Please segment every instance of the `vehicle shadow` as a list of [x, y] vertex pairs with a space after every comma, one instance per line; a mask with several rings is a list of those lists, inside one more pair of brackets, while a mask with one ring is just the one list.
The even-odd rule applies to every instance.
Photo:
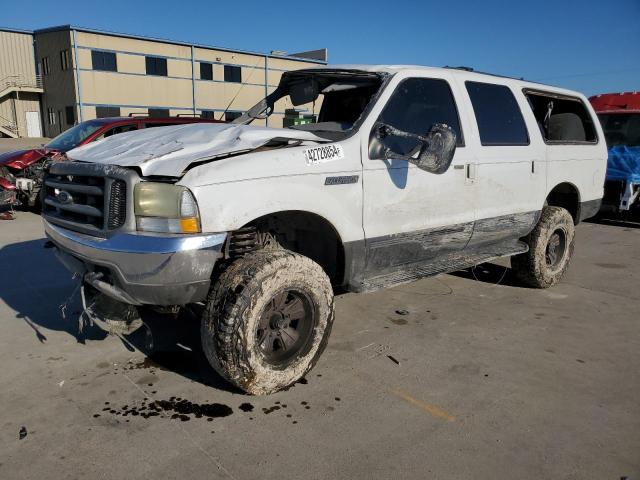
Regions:
[[586, 223], [591, 223], [600, 225], [620, 227], [632, 229], [640, 229], [640, 216], [629, 217], [625, 219], [623, 218], [609, 218], [601, 216], [598, 216], [585, 220]]
[[506, 266], [487, 262], [462, 270], [450, 273], [450, 275], [489, 284], [506, 286], [520, 288], [526, 288], [516, 277], [512, 269]]
[[[53, 248], [46, 248], [46, 239], [39, 239], [0, 246], [0, 298], [15, 315], [15, 320], [24, 322], [32, 329], [40, 344], [48, 342], [48, 331], [66, 332], [80, 343], [104, 340], [109, 334], [81, 319], [82, 307], [79, 291], [79, 281], [72, 279], [71, 275], [56, 258]], [[130, 351], [139, 351], [148, 358], [135, 368], [152, 368], [172, 371], [190, 380], [220, 389], [236, 391], [211, 368], [201, 348], [199, 325], [200, 307], [196, 305], [189, 309], [183, 309], [177, 315], [161, 314], [145, 308], [141, 313], [145, 326], [130, 335], [120, 337], [124, 347]]]

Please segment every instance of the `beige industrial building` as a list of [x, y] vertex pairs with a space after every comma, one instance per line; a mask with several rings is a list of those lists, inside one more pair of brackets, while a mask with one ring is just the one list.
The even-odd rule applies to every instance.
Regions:
[[36, 74], [36, 68], [32, 32], [9, 29], [0, 29], [0, 136], [17, 137], [42, 137], [40, 97], [43, 92], [41, 77]]
[[[253, 105], [276, 87], [283, 72], [326, 63], [326, 49], [289, 55], [281, 51], [266, 54], [100, 31], [70, 26], [62, 26], [28, 32], [4, 31], [0, 34], [24, 37], [26, 44], [33, 40], [33, 49], [29, 52], [24, 49], [19, 54], [35, 82], [34, 86], [44, 87], [33, 91], [36, 106], [40, 94], [43, 134], [49, 137], [55, 136], [78, 122], [94, 118], [140, 114], [155, 116], [197, 115], [229, 121]], [[6, 40], [0, 35], [0, 73], [11, 75], [19, 70], [17, 66], [4, 67], [2, 59], [16, 49], [16, 40]], [[269, 126], [281, 127], [287, 105], [279, 105], [268, 121]], [[26, 123], [24, 114], [19, 113], [17, 123]], [[26, 136], [26, 130], [20, 130], [19, 135]], [[0, 116], [4, 116], [2, 106], [0, 102]]]

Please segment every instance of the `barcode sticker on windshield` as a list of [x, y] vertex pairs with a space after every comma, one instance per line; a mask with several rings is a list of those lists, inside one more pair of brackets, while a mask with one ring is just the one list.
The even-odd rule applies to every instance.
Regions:
[[312, 165], [338, 160], [344, 158], [344, 152], [342, 146], [336, 144], [315, 147], [304, 150], [304, 155], [307, 165]]

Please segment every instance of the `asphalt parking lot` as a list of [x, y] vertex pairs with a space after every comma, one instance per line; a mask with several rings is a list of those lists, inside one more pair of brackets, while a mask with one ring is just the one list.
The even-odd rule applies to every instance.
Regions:
[[434, 278], [367, 295], [342, 295], [337, 300], [337, 319], [327, 351], [305, 382], [269, 397], [248, 397], [230, 389], [206, 366], [197, 347], [197, 320], [187, 313], [171, 323], [183, 348], [150, 360], [144, 354], [149, 339], [140, 335], [125, 342], [88, 326], [79, 332], [77, 298], [68, 304], [65, 321], [59, 308], [76, 286], [45, 245], [39, 216], [19, 211], [16, 220], [0, 223], [0, 479], [71, 478], [292, 478], [601, 479], [640, 478], [640, 224], [582, 224], [578, 227], [575, 257], [565, 282], [547, 291], [520, 288], [500, 264], [483, 265], [474, 270]]

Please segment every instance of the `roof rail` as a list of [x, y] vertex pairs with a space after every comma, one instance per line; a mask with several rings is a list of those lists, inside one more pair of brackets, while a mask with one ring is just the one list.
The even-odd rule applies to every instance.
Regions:
[[178, 117], [186, 117], [201, 118], [201, 114], [193, 113], [182, 113], [175, 115]]
[[128, 114], [128, 117], [144, 116], [148, 116], [148, 113], [140, 112], [132, 112]]
[[471, 72], [475, 71], [474, 70], [472, 67], [462, 66], [453, 66], [446, 65], [444, 68], [461, 70]]

